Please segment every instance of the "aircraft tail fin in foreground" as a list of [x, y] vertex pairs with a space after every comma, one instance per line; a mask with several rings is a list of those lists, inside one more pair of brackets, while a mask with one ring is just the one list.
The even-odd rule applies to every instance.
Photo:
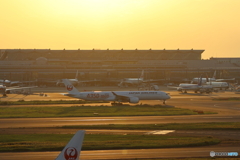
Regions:
[[80, 130], [76, 132], [76, 133], [64, 148], [62, 151], [55, 160], [79, 160], [80, 153], [82, 146], [83, 141], [85, 132], [84, 130]]
[[69, 94], [76, 94], [80, 92], [71, 84], [71, 82], [67, 79], [62, 79], [63, 82]]

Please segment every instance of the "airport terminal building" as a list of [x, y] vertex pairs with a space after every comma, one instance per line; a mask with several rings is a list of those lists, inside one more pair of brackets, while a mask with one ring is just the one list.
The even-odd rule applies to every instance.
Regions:
[[150, 79], [159, 79], [168, 80], [176, 78], [183, 79], [190, 79], [194, 77], [198, 77], [201, 74], [208, 73], [210, 76], [216, 69], [218, 78], [224, 78], [233, 77], [240, 78], [239, 71], [240, 73], [240, 58], [211, 58], [208, 60], [202, 60], [201, 55], [205, 50], [196, 50], [192, 49], [188, 50], [183, 50], [179, 49], [175, 50], [168, 50], [164, 49], [160, 50], [140, 50], [136, 49], [132, 50], [127, 50], [123, 49], [117, 50], [112, 50], [108, 49], [104, 50], [99, 50], [95, 49], [89, 50], [80, 50], [82, 49], [72, 50], [30, 49], [0, 49], [0, 61], [1, 65], [0, 72], [0, 79], [23, 80], [50, 79], [75, 78], [76, 71], [79, 70], [79, 78], [86, 80], [100, 79], [104, 80], [111, 79], [120, 79], [128, 77], [138, 77], [143, 69], [145, 72], [145, 78]]

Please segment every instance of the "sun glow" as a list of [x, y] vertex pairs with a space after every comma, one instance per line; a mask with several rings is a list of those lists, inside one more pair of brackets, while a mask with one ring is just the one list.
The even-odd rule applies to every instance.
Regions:
[[150, 48], [159, 49], [163, 48], [172, 49], [176, 48], [185, 49], [190, 48], [205, 49], [204, 55], [209, 56], [230, 56], [225, 53], [234, 53], [236, 57], [239, 56], [239, 46], [237, 45], [240, 40], [240, 30], [239, 32], [240, 24], [237, 16], [239, 13], [240, 1], [234, 0], [156, 0], [14, 0], [2, 1], [0, 7], [0, 11], [5, 14], [0, 14], [1, 25], [0, 30], [2, 48], [52, 48], [59, 49], [63, 48], [70, 49], [83, 48], [87, 49], [96, 48], [108, 48], [117, 49], [121, 48], [128, 49], [145, 49]]
[[58, 1], [53, 1], [45, 2], [47, 6], [48, 5], [52, 12], [52, 14], [64, 15], [64, 16], [68, 15], [69, 16], [76, 16], [95, 17], [99, 17], [108, 15], [121, 14], [128, 13], [132, 10], [136, 9], [134, 8], [145, 7], [146, 1], [140, 0], [130, 0], [132, 1], [126, 0], [56, 0]]

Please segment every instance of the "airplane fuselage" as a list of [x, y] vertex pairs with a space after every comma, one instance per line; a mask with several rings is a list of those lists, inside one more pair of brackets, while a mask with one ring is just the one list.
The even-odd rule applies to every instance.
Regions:
[[181, 83], [177, 89], [179, 91], [189, 91], [187, 90], [194, 91], [209, 90], [211, 90], [213, 87], [210, 85], [203, 85], [193, 84]]
[[226, 82], [206, 82], [207, 85], [210, 85], [214, 88], [221, 88], [219, 89], [225, 88], [225, 89], [229, 88], [229, 84]]
[[180, 84], [178, 90], [182, 90], [180, 89], [185, 90], [198, 90], [203, 87], [197, 84], [182, 84], [184, 83]]
[[143, 78], [127, 78], [123, 79], [123, 81], [119, 84], [138, 84], [142, 82], [143, 82]]
[[[191, 82], [193, 84], [197, 84], [199, 82], [200, 78], [193, 78]], [[207, 81], [207, 78], [202, 78], [202, 82], [204, 85]], [[216, 79], [214, 78], [208, 78], [208, 81], [216, 81]]]
[[166, 100], [170, 98], [170, 96], [164, 92], [158, 91], [117, 91], [113, 92], [109, 91], [96, 91], [92, 92], [80, 92], [79, 94], [75, 94], [71, 95], [72, 94], [66, 94], [69, 96], [81, 99], [93, 101], [116, 101], [118, 100], [116, 95], [114, 95], [114, 93], [118, 95], [119, 96], [132, 97], [136, 97], [140, 100]]

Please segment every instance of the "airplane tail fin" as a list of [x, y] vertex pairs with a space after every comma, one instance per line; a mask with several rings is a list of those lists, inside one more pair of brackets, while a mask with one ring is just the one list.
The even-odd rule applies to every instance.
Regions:
[[202, 74], [198, 83], [199, 86], [203, 85], [202, 84]]
[[72, 85], [70, 81], [67, 79], [62, 79], [63, 82], [69, 94], [74, 94], [81, 93], [73, 86], [75, 85]]
[[78, 69], [76, 73], [75, 79], [78, 80]]
[[208, 76], [208, 74], [206, 74], [206, 82], [210, 82], [210, 86], [212, 84], [211, 81], [211, 80]]
[[212, 78], [215, 79], [216, 79], [216, 69], [215, 71]]
[[208, 74], [206, 74], [206, 82], [209, 82]]
[[64, 148], [62, 151], [55, 160], [78, 160], [80, 155], [80, 153], [82, 146], [83, 141], [85, 132], [84, 130], [80, 130], [76, 132], [76, 133]]
[[140, 77], [140, 79], [144, 79], [144, 70], [142, 70]]

